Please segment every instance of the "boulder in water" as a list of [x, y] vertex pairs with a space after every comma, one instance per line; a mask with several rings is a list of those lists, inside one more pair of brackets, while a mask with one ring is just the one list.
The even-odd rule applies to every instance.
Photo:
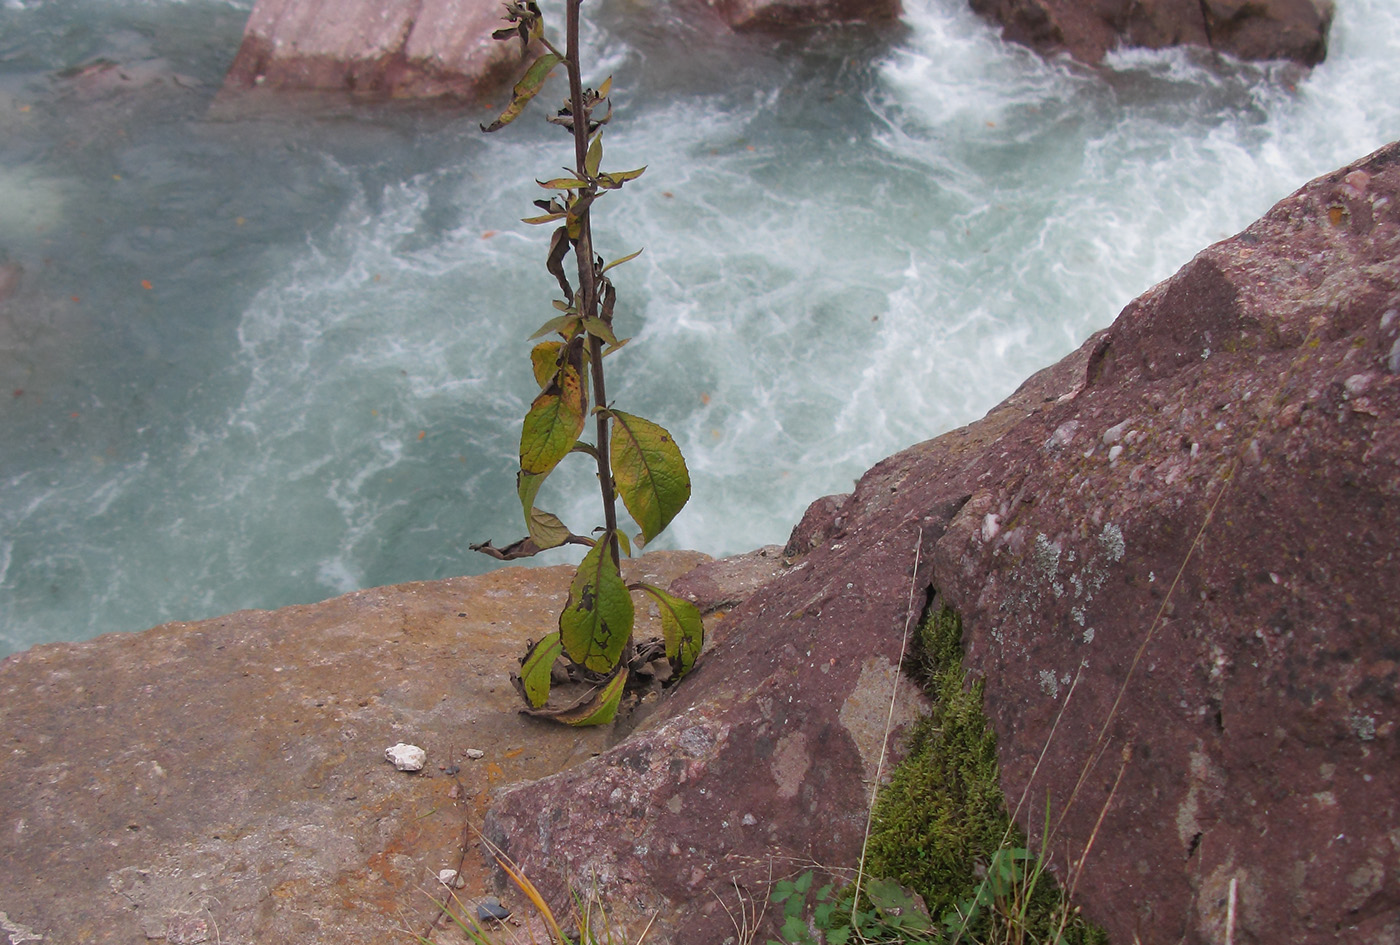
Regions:
[[494, 40], [490, 34], [502, 26], [502, 4], [496, 0], [423, 2], [412, 0], [257, 0], [247, 23], [242, 44], [226, 77], [225, 88], [258, 88], [349, 93], [359, 96], [401, 98], [447, 98], [470, 102], [514, 77], [524, 64], [519, 44]]
[[1327, 36], [1334, 10], [1331, 0], [1106, 0], [971, 0], [972, 9], [1001, 25], [1006, 38], [1049, 54], [1064, 52], [1083, 62], [1098, 63], [1115, 46], [1158, 48], [1182, 45], [1206, 47], [1247, 60], [1290, 60], [1310, 67], [1322, 61], [1326, 56]]

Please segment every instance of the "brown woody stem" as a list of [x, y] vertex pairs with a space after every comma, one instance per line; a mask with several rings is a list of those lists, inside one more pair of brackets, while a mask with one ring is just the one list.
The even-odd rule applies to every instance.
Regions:
[[[589, 336], [590, 363], [596, 423], [596, 456], [599, 482], [603, 501], [606, 533], [614, 562], [621, 564], [617, 535], [616, 496], [609, 463], [609, 418], [602, 409], [607, 405], [602, 342], [595, 336]], [[581, 180], [588, 180], [586, 165], [589, 142], [589, 113], [585, 110], [584, 91], [579, 63], [579, 29], [581, 0], [567, 0], [565, 64], [570, 87], [570, 108], [576, 160], [576, 176]], [[599, 317], [599, 296], [591, 237], [591, 206], [586, 205], [579, 217], [579, 234], [574, 246], [580, 289], [580, 316]], [[596, 194], [596, 186], [590, 181], [580, 193], [582, 199], [590, 201]]]

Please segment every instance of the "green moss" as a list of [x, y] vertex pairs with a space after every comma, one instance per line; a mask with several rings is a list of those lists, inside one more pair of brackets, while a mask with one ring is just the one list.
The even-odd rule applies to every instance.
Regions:
[[[913, 662], [932, 704], [932, 713], [915, 727], [907, 756], [877, 800], [866, 864], [868, 875], [892, 878], [922, 894], [934, 921], [974, 896], [997, 850], [1025, 846], [1024, 836], [1011, 827], [999, 783], [995, 738], [982, 711], [983, 687], [981, 680], [966, 688], [961, 662], [962, 619], [947, 607], [929, 612], [920, 627]], [[1052, 941], [1063, 899], [1049, 875], [1041, 873], [1022, 901], [998, 904], [991, 912], [1015, 912], [1020, 918], [1021, 932], [994, 927], [999, 920], [984, 915], [971, 931], [978, 940]], [[1076, 917], [1065, 930], [1064, 945], [1085, 945], [1107, 941], [1101, 930], [1087, 926]]]

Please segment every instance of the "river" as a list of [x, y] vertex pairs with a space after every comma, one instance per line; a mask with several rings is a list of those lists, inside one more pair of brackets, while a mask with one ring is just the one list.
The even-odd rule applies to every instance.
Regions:
[[[568, 140], [535, 110], [496, 136], [479, 133], [485, 110], [389, 106], [245, 109], [215, 101], [251, 4], [210, 0], [6, 0], [0, 8], [0, 282], [12, 293], [0, 313], [0, 655], [40, 643], [320, 599], [355, 588], [480, 572], [497, 565], [466, 546], [521, 537], [512, 481], [520, 420], [533, 394], [526, 337], [551, 314], [545, 232], [518, 222], [569, 155]], [[1340, 0], [1328, 60], [1309, 75], [1292, 66], [1242, 64], [1190, 50], [1117, 53], [1098, 71], [1005, 44], [959, 0], [909, 0], [901, 29], [824, 31], [793, 39], [730, 35], [678, 5], [598, 0], [587, 26], [586, 72], [615, 76], [615, 117], [606, 134], [609, 166], [648, 165], [644, 178], [599, 202], [594, 227], [605, 256], [646, 251], [616, 273], [619, 330], [634, 340], [608, 362], [615, 405], [668, 426], [688, 457], [695, 496], [658, 544], [724, 555], [783, 540], [810, 500], [840, 491], [881, 457], [975, 419], [1208, 244], [1237, 232], [1306, 181], [1400, 137], [1400, 6], [1388, 0]], [[585, 532], [599, 519], [592, 475], [581, 457], [552, 478], [539, 502]]]

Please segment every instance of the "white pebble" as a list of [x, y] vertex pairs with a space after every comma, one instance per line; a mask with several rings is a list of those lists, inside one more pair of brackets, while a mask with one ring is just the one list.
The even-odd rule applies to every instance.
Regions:
[[468, 759], [478, 760], [484, 757], [485, 751], [478, 749], [470, 748], [465, 750], [465, 754]]
[[387, 749], [385, 753], [386, 759], [394, 765], [399, 771], [419, 771], [424, 767], [426, 760], [426, 752], [418, 746], [403, 743], [399, 743]]

